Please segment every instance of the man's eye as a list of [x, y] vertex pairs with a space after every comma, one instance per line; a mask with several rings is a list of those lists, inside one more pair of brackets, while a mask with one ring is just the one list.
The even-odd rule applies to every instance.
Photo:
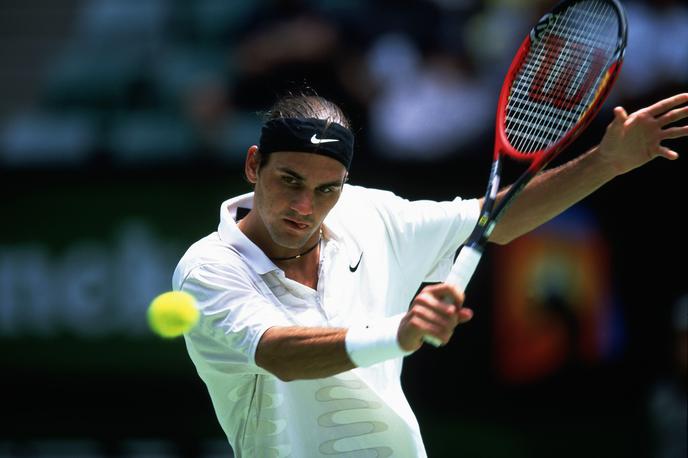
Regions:
[[327, 187], [320, 188], [320, 192], [324, 194], [327, 194], [335, 192], [340, 188], [337, 186], [325, 186]]
[[291, 176], [282, 176], [282, 180], [284, 183], [292, 185], [297, 184], [297, 179]]

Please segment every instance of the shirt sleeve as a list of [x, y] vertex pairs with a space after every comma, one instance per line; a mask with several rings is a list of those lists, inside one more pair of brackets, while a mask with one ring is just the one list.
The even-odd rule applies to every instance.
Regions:
[[266, 330], [274, 326], [289, 326], [294, 325], [288, 319], [264, 294], [247, 273], [233, 267], [221, 264], [204, 264], [192, 269], [175, 288], [190, 293], [195, 297], [201, 316], [198, 324], [185, 337], [190, 356], [199, 371], [210, 370], [230, 374], [266, 374], [269, 373], [255, 364], [255, 352], [261, 337]]
[[444, 281], [451, 268], [456, 251], [466, 240], [474, 228], [480, 213], [480, 205], [477, 199], [464, 200], [458, 197], [451, 201], [438, 202], [425, 200], [409, 201], [390, 193], [383, 196], [382, 204], [378, 207], [389, 233], [389, 242], [400, 266], [409, 280], [424, 282]]

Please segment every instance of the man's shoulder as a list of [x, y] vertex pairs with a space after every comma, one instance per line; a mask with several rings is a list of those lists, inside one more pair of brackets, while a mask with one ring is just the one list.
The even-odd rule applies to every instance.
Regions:
[[217, 232], [213, 232], [197, 241], [190, 246], [181, 258], [178, 263], [175, 270], [174, 277], [176, 283], [178, 279], [183, 279], [191, 272], [196, 269], [205, 265], [221, 265], [230, 268], [234, 267], [239, 268], [244, 265], [244, 261], [236, 249], [222, 240]]
[[223, 257], [232, 252], [231, 247], [221, 239], [218, 232], [213, 232], [193, 243], [187, 250], [183, 258], [206, 257]]
[[337, 204], [325, 219], [325, 224], [337, 234], [343, 235], [347, 234], [359, 242], [364, 239], [369, 240], [377, 240], [375, 236], [384, 234], [384, 227], [388, 224], [389, 214], [394, 214], [395, 202], [403, 200], [391, 192], [378, 189], [352, 185], [346, 185]]
[[344, 190], [343, 195], [353, 199], [363, 199], [368, 198], [381, 199], [393, 197], [397, 196], [391, 191], [357, 185], [349, 184], [344, 184]]
[[346, 184], [337, 207], [350, 210], [351, 209], [357, 210], [364, 209], [371, 209], [389, 204], [404, 199], [402, 199], [391, 191]]

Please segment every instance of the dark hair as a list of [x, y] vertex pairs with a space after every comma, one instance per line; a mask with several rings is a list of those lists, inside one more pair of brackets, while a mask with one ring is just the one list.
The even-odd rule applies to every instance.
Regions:
[[291, 94], [278, 100], [263, 116], [263, 121], [266, 122], [274, 119], [285, 118], [312, 118], [325, 120], [329, 122], [335, 122], [350, 130], [350, 124], [343, 112], [336, 104], [320, 96], [303, 94], [299, 95], [291, 95]]
[[[339, 124], [347, 129], [351, 129], [350, 123], [339, 106], [332, 102], [318, 95], [302, 93], [300, 94], [289, 94], [281, 98], [268, 110], [263, 115], [263, 123], [267, 122], [271, 120], [283, 118], [313, 118], [327, 121], [328, 124], [333, 122]], [[270, 154], [260, 156], [259, 169], [267, 164]]]

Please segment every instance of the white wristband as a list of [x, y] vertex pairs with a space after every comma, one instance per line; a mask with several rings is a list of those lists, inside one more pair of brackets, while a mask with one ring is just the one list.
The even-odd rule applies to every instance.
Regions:
[[397, 337], [399, 325], [401, 320], [405, 314], [403, 313], [373, 323], [358, 325], [352, 327], [348, 329], [345, 340], [346, 351], [352, 361], [358, 367], [367, 367], [386, 360], [405, 356], [414, 352], [411, 351], [404, 351], [399, 345]]

